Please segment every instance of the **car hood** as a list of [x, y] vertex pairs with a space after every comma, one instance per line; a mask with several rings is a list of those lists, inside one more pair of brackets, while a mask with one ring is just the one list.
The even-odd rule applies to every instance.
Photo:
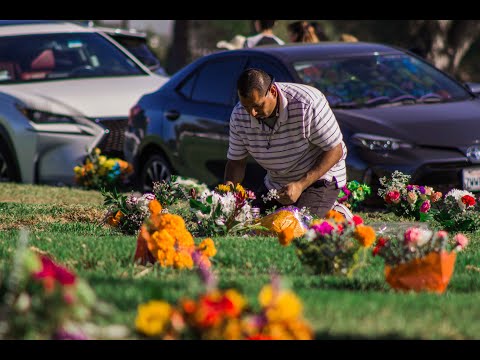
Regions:
[[130, 109], [142, 95], [155, 91], [166, 82], [168, 78], [156, 75], [143, 76], [116, 77], [96, 79], [76, 79], [35, 82], [23, 84], [1, 85], [0, 90], [19, 99], [35, 109], [67, 115], [82, 115], [88, 117], [127, 117]]
[[391, 107], [347, 110], [334, 109], [337, 118], [341, 124], [343, 123], [356, 132], [395, 137], [419, 145], [441, 147], [452, 147], [459, 148], [480, 142], [480, 100], [477, 99], [446, 103], [407, 105]]

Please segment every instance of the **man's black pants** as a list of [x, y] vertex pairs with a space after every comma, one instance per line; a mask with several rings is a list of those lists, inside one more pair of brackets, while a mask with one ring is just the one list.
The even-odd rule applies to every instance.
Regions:
[[[317, 181], [303, 191], [296, 203], [290, 204], [299, 208], [306, 207], [310, 210], [311, 213], [323, 218], [332, 207], [336, 200], [340, 191], [336, 186], [336, 181], [329, 181], [322, 179]], [[276, 200], [272, 200], [266, 203], [263, 202], [262, 196], [267, 194], [268, 190], [264, 184], [255, 192], [256, 198], [252, 203], [252, 207], [259, 207], [262, 214], [268, 209], [277, 206], [277, 209], [284, 206], [288, 206], [280, 203]]]

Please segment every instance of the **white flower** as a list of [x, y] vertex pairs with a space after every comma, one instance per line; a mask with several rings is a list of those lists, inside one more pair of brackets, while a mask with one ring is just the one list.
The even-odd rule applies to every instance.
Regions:
[[316, 237], [316, 231], [314, 229], [310, 229], [308, 230], [307, 230], [304, 236], [304, 237], [308, 242], [312, 242]]
[[421, 229], [419, 236], [417, 239], [417, 246], [420, 247], [426, 244], [431, 238], [433, 234], [434, 233], [430, 230], [425, 229]]

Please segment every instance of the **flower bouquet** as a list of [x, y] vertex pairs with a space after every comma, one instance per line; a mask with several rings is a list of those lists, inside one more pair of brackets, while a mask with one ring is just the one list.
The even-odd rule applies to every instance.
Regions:
[[391, 177], [384, 177], [380, 179], [381, 186], [378, 190], [378, 195], [384, 199], [389, 209], [399, 216], [411, 217], [421, 221], [426, 221], [433, 218], [433, 214], [430, 212], [432, 204], [440, 200], [442, 196], [442, 192], [435, 192], [432, 187], [415, 185], [408, 184], [411, 176], [402, 173], [398, 171], [394, 171]]
[[445, 195], [442, 201], [437, 204], [436, 211], [434, 215], [434, 219], [439, 222], [444, 229], [450, 231], [475, 231], [480, 229], [480, 209], [473, 193], [463, 190], [453, 189]]
[[74, 167], [75, 178], [75, 182], [82, 187], [88, 189], [93, 189], [98, 190], [103, 188], [110, 189], [117, 187], [125, 183], [129, 175], [133, 172], [133, 168], [131, 164], [118, 158], [108, 158], [101, 154], [101, 150], [99, 148], [95, 148], [91, 153], [88, 153], [83, 165]]
[[396, 290], [432, 291], [431, 292], [443, 293], [447, 286], [453, 273], [456, 256], [456, 252], [461, 251], [468, 243], [468, 238], [462, 234], [458, 234], [453, 237], [453, 243], [449, 242], [449, 234], [445, 231], [439, 231], [435, 232], [427, 228], [411, 227], [405, 231], [388, 235], [382, 234], [379, 238], [373, 250], [373, 255], [382, 257], [385, 262], [385, 274], [387, 283]]
[[[119, 193], [114, 189], [111, 191], [107, 191], [102, 188], [101, 192], [104, 197], [104, 205], [109, 207], [102, 221], [103, 224], [107, 224], [118, 229], [123, 233], [129, 235], [137, 233], [144, 221], [151, 213], [149, 205], [152, 200], [155, 200], [155, 195], [150, 193], [144, 193], [141, 197], [137, 197], [132, 194], [127, 196]], [[152, 205], [156, 213], [162, 211], [162, 205], [157, 201]]]
[[26, 248], [26, 233], [20, 236], [25, 238], [24, 243], [15, 254], [14, 262], [10, 272], [2, 275], [4, 281], [0, 281], [0, 295], [0, 305], [0, 339], [88, 339], [87, 334], [79, 329], [81, 324], [85, 323], [101, 304], [97, 300], [95, 294], [88, 284], [66, 268], [58, 264], [46, 255], [38, 253]]
[[204, 188], [199, 183], [198, 185], [192, 181], [180, 180], [181, 178], [176, 175], [171, 175], [169, 179], [167, 180], [153, 182], [153, 193], [158, 201], [164, 206], [168, 207], [175, 204], [181, 199], [188, 200], [192, 195], [196, 195], [196, 189], [200, 189]]
[[199, 262], [208, 268], [211, 265], [210, 258], [214, 256], [217, 251], [211, 238], [204, 239], [197, 247], [192, 236], [185, 226], [185, 222], [181, 216], [167, 213], [162, 214], [160, 211], [161, 207], [157, 201], [153, 200], [148, 205], [151, 213], [150, 217], [145, 221], [140, 230], [137, 240], [137, 247], [133, 260], [143, 265], [158, 262], [161, 267], [172, 267], [178, 269], [192, 269], [194, 265], [193, 259], [195, 254], [199, 255]]
[[258, 299], [261, 307], [258, 313], [253, 312], [246, 299], [239, 291], [233, 288], [222, 290], [216, 287], [210, 288], [195, 298], [181, 298], [175, 306], [164, 301], [155, 300], [139, 305], [135, 325], [138, 332], [144, 336], [161, 339], [225, 340], [309, 340], [313, 338], [313, 331], [302, 315], [303, 307], [301, 302], [294, 292], [288, 289], [280, 279], [275, 277], [270, 284], [264, 286], [259, 293]]
[[331, 209], [327, 214], [325, 220], [315, 220], [310, 224], [309, 229], [303, 237], [293, 239], [293, 243], [296, 248], [296, 253], [302, 263], [312, 270], [317, 274], [328, 274], [352, 276], [356, 270], [357, 270], [366, 263], [366, 249], [374, 243], [376, 237], [374, 229], [363, 224], [363, 219], [355, 215], [351, 221], [346, 220], [341, 214]]
[[231, 185], [219, 185], [212, 191], [207, 191], [196, 198], [190, 198], [190, 206], [197, 220], [199, 234], [203, 236], [224, 235], [244, 232], [253, 230], [259, 227], [252, 223], [253, 219], [251, 211], [251, 201], [256, 198], [253, 192], [245, 189], [239, 184], [235, 186]]
[[364, 201], [367, 197], [371, 195], [371, 188], [365, 184], [360, 184], [358, 181], [354, 180], [349, 182], [341, 188], [337, 201], [343, 204], [349, 208], [353, 210], [357, 209], [360, 203]]

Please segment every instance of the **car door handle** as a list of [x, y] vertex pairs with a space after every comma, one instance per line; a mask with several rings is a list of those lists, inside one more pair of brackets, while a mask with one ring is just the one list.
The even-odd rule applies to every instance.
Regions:
[[170, 111], [165, 111], [164, 115], [167, 119], [171, 120], [175, 120], [179, 118], [180, 114], [178, 111], [174, 110], [168, 110]]

